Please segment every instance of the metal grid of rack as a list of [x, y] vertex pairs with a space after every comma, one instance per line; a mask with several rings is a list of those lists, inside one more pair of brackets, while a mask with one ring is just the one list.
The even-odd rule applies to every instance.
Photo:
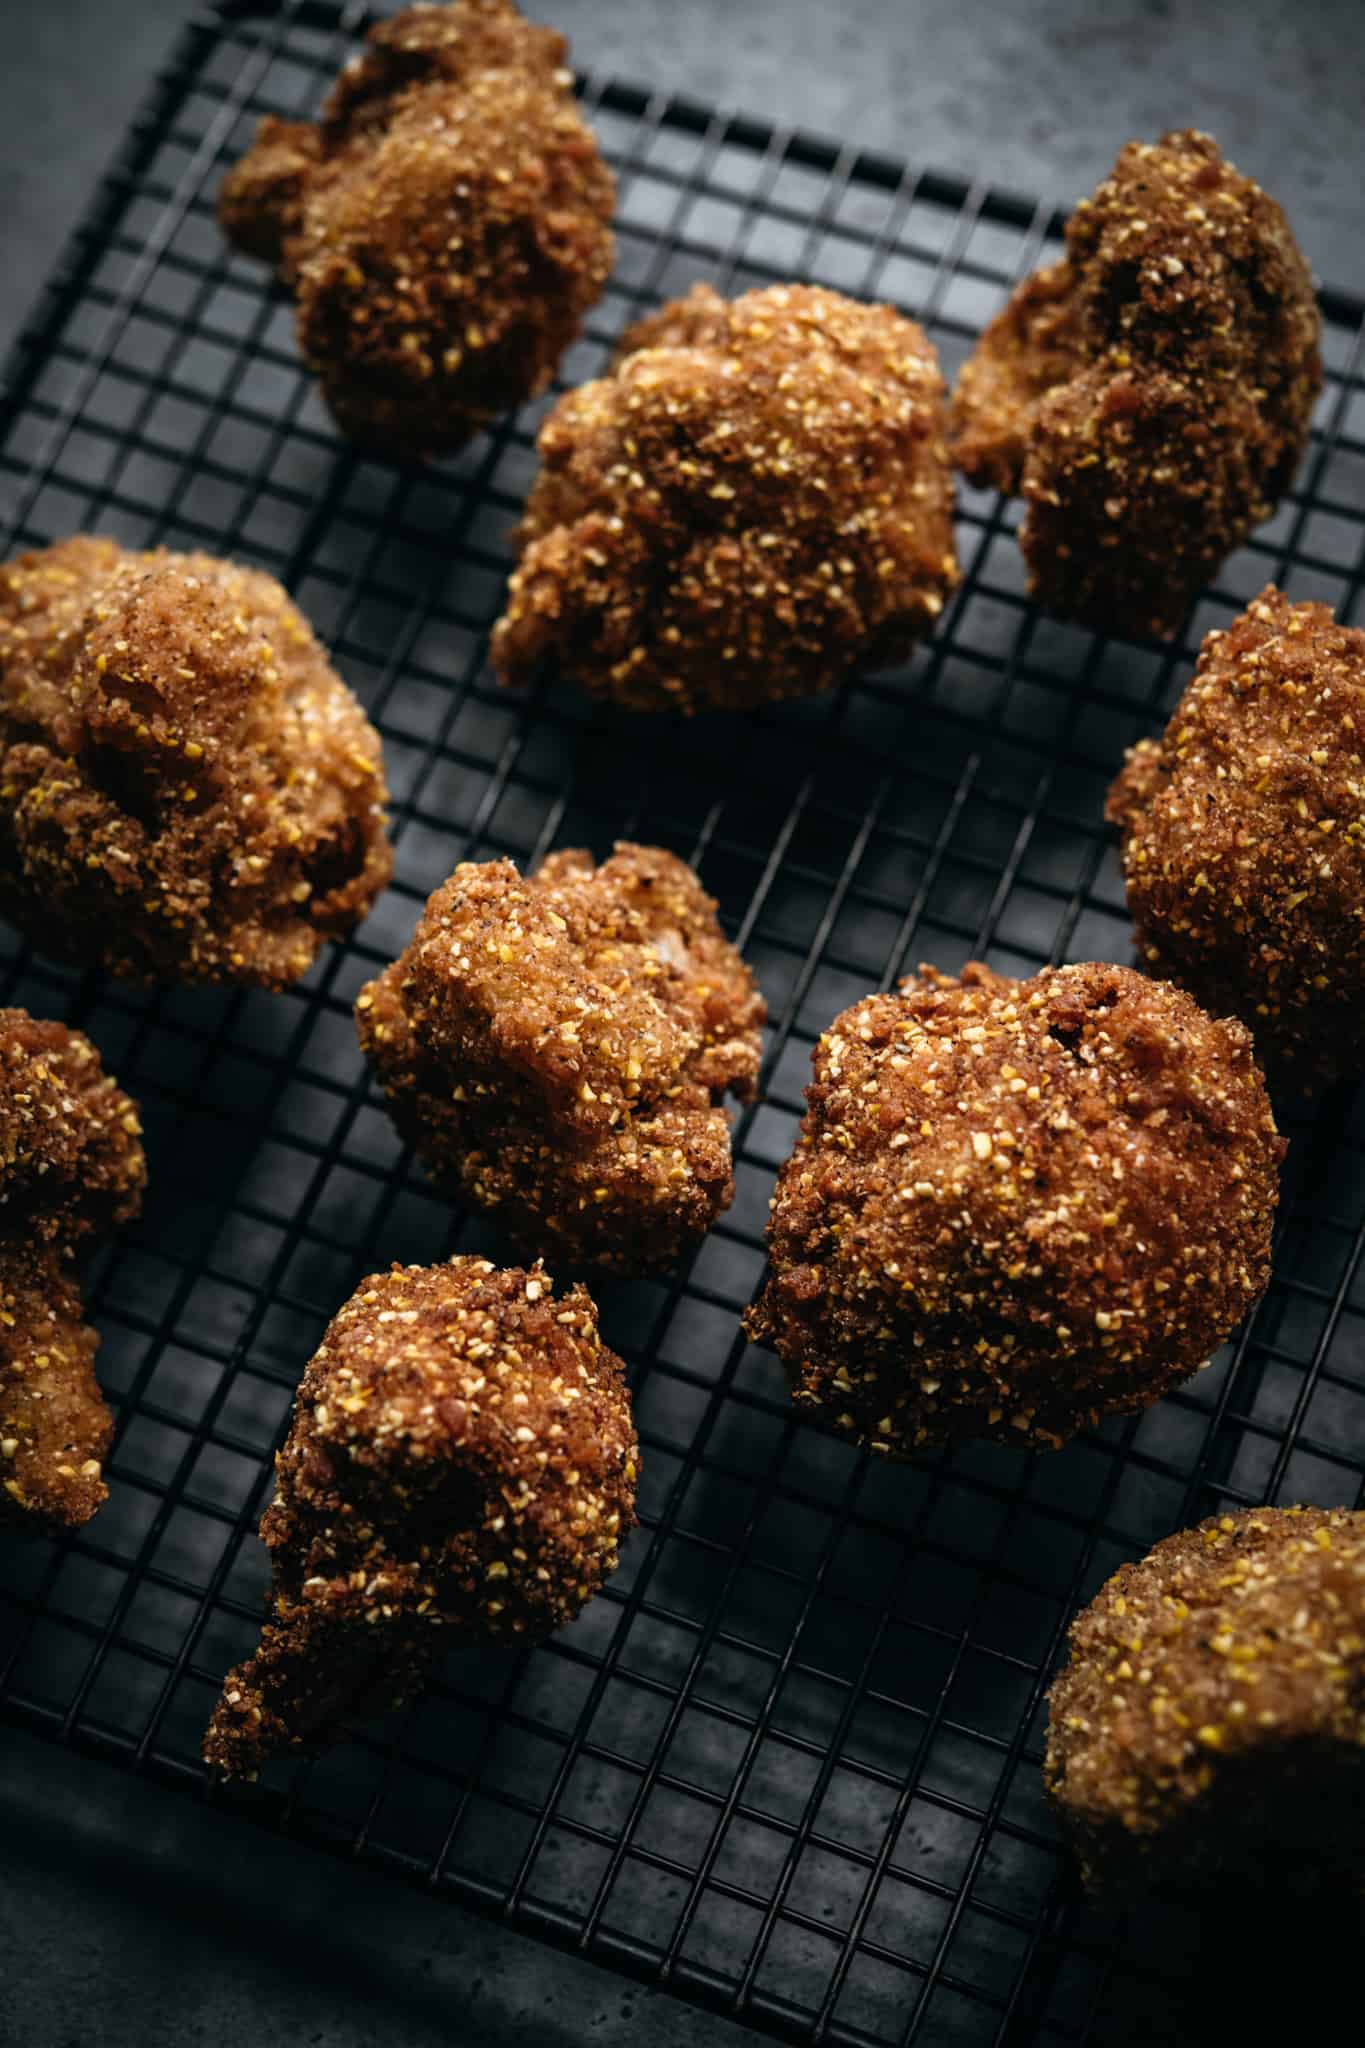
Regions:
[[[71, 1540], [8, 1545], [0, 1614], [0, 1708], [9, 1718], [206, 1795], [197, 1745], [223, 1670], [255, 1637], [266, 1570], [254, 1532], [296, 1379], [330, 1314], [367, 1269], [495, 1243], [431, 1196], [366, 1083], [349, 1018], [356, 989], [406, 941], [422, 900], [457, 860], [643, 835], [694, 860], [757, 972], [772, 1008], [763, 1101], [736, 1126], [737, 1202], [687, 1269], [665, 1281], [597, 1285], [607, 1336], [628, 1360], [645, 1454], [641, 1522], [613, 1584], [568, 1631], [530, 1652], [454, 1653], [427, 1699], [313, 1764], [222, 1797], [269, 1824], [369, 1860], [787, 2039], [868, 2044], [1084, 2041], [1155, 1967], [1144, 1945], [1090, 1919], [1075, 1895], [1040, 1793], [1042, 1702], [1070, 1614], [1120, 1561], [1219, 1503], [1360, 1501], [1365, 1473], [1365, 1113], [1348, 1093], [1294, 1135], [1273, 1285], [1248, 1328], [1193, 1383], [1146, 1415], [1041, 1458], [975, 1445], [900, 1468], [870, 1462], [794, 1419], [775, 1360], [744, 1345], [736, 1320], [760, 1279], [767, 1192], [793, 1137], [812, 1041], [839, 1008], [922, 959], [1030, 972], [1047, 960], [1129, 957], [1129, 932], [1101, 799], [1125, 745], [1162, 723], [1202, 637], [1272, 578], [1351, 617], [1365, 579], [1365, 391], [1361, 302], [1325, 293], [1328, 382], [1299, 484], [1168, 644], [1114, 643], [1040, 617], [1025, 603], [1011, 506], [966, 489], [959, 504], [964, 585], [908, 671], [745, 719], [655, 723], [605, 715], [550, 680], [524, 700], [497, 691], [484, 660], [544, 405], [527, 408], [449, 463], [414, 473], [362, 459], [338, 442], [297, 359], [289, 307], [216, 231], [214, 189], [261, 112], [310, 113], [364, 18], [358, 8], [229, 6], [187, 30], [9, 365], [0, 430], [7, 549], [81, 529], [238, 555], [283, 578], [381, 728], [395, 800], [396, 881], [371, 920], [288, 994], [128, 991], [2, 943], [3, 998], [80, 1024], [144, 1105], [153, 1178], [146, 1215], [100, 1258], [92, 1290], [104, 1381], [119, 1414], [108, 1506]], [[1055, 246], [1060, 222], [1025, 200], [623, 85], [583, 80], [584, 102], [620, 179], [617, 272], [562, 377], [594, 375], [625, 322], [703, 276], [728, 291], [795, 275], [899, 303], [927, 325], [951, 373], [1009, 285]]]

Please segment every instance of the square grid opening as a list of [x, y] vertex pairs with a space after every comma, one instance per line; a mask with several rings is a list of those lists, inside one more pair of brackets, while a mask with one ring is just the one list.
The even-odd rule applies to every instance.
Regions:
[[[1162, 725], [1203, 638], [1273, 578], [1352, 617], [1365, 573], [1365, 394], [1360, 303], [1325, 294], [1327, 381], [1299, 482], [1168, 644], [1116, 642], [1037, 616], [1024, 600], [1013, 505], [961, 490], [962, 589], [908, 669], [746, 718], [654, 723], [611, 716], [549, 678], [526, 698], [497, 691], [485, 661], [547, 396], [442, 464], [407, 473], [358, 456], [337, 439], [297, 358], [288, 304], [217, 232], [214, 192], [262, 113], [311, 114], [365, 18], [353, 7], [230, 8], [187, 29], [11, 361], [0, 431], [7, 550], [82, 530], [239, 556], [287, 583], [382, 732], [395, 803], [396, 881], [365, 927], [286, 994], [133, 991], [52, 965], [0, 934], [3, 998], [81, 1026], [144, 1106], [152, 1179], [145, 1215], [103, 1252], [91, 1283], [103, 1381], [119, 1418], [108, 1506], [72, 1539], [9, 1546], [0, 1610], [0, 1704], [8, 1717], [203, 1793], [198, 1744], [225, 1667], [253, 1643], [267, 1573], [254, 1533], [296, 1381], [329, 1316], [367, 1270], [497, 1244], [430, 1194], [367, 1084], [349, 1018], [357, 988], [405, 943], [425, 896], [459, 860], [642, 836], [695, 862], [771, 1004], [764, 1100], [736, 1124], [737, 1200], [688, 1268], [665, 1280], [594, 1283], [609, 1339], [628, 1361], [645, 1455], [638, 1529], [615, 1580], [569, 1630], [531, 1651], [452, 1654], [429, 1696], [322, 1759], [213, 1796], [304, 1837], [375, 1862], [792, 2040], [872, 2044], [1084, 2041], [1137, 1981], [1147, 2002], [1180, 1998], [1180, 1963], [1086, 1915], [1041, 1799], [1042, 1700], [1071, 1614], [1118, 1564], [1204, 1512], [1267, 1500], [1357, 1505], [1365, 1472], [1365, 1108], [1346, 1094], [1293, 1136], [1273, 1284], [1250, 1324], [1193, 1382], [1148, 1414], [1038, 1458], [980, 1445], [889, 1469], [795, 1421], [775, 1359], [744, 1345], [737, 1322], [761, 1275], [767, 1193], [794, 1136], [812, 1043], [839, 1008], [924, 959], [1029, 972], [1048, 961], [1129, 957], [1130, 936], [1101, 801], [1126, 744]], [[625, 323], [703, 277], [728, 293], [794, 276], [898, 303], [929, 329], [950, 377], [1013, 282], [1057, 249], [1060, 222], [1030, 202], [624, 85], [583, 79], [583, 101], [620, 182], [617, 268], [556, 388], [598, 373]]]

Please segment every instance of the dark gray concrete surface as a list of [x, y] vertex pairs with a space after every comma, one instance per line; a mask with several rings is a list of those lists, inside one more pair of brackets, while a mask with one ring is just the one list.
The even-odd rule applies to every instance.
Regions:
[[1121, 140], [1190, 125], [1204, 127], [1284, 204], [1322, 278], [1349, 287], [1363, 272], [1361, 218], [1365, 165], [1359, 116], [1365, 84], [1365, 10], [1358, 0], [1224, 0], [919, 0], [775, 0], [679, 0], [673, 5], [626, 0], [562, 0], [553, 17], [573, 39], [577, 60], [726, 104], [736, 104], [933, 167], [974, 175], [1069, 205], [1106, 171]]
[[415, 1892], [383, 1875], [349, 1868], [92, 1761], [55, 1754], [39, 1741], [6, 1729], [0, 1759], [0, 1803], [5, 1849], [0, 1896], [0, 2040], [12, 2048], [272, 2048], [446, 2048], [517, 2042], [520, 2048], [736, 2048], [754, 2038], [746, 2029], [678, 2007], [676, 2002]]
[[[753, 2037], [370, 1874], [333, 1864], [166, 1792], [7, 1731], [0, 1752], [0, 1820], [7, 1860], [0, 1896], [0, 2039], [40, 2048], [191, 2048], [191, 2044], [302, 2042], [329, 2048], [422, 2048], [449, 2043], [716, 2048]], [[1363, 11], [1358, 0], [1236, 0], [1217, 8], [1166, 0], [991, 5], [988, 0], [559, 0], [555, 13], [587, 66], [686, 92], [1067, 202], [1102, 174], [1121, 139], [1191, 122], [1206, 126], [1284, 202], [1321, 277], [1347, 287], [1361, 283]], [[187, 8], [178, 0], [7, 0], [0, 104], [0, 347], [14, 332]]]
[[[1359, 227], [1365, 171], [1359, 112], [1365, 92], [1365, 11], [1358, 0], [1230, 0], [1220, 7], [1193, 0], [823, 0], [563, 0], [550, 11], [584, 65], [752, 111], [1067, 203], [1098, 179], [1122, 139], [1188, 123], [1205, 126], [1283, 201], [1321, 278], [1340, 286], [1357, 286], [1365, 266]], [[0, 197], [4, 260], [0, 286], [0, 349], [8, 342], [179, 23], [198, 10], [175, 0], [7, 0], [0, 15], [15, 26], [0, 73]]]

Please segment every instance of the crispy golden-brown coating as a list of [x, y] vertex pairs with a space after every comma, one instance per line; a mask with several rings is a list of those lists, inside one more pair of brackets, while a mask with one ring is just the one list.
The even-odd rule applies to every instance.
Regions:
[[828, 290], [792, 285], [751, 292], [728, 304], [703, 284], [626, 334], [613, 373], [563, 396], [539, 434], [540, 468], [519, 534], [522, 553], [491, 647], [502, 680], [524, 682], [547, 655], [590, 692], [638, 710], [737, 708], [828, 689], [855, 667], [897, 662], [929, 630], [958, 579], [944, 388], [935, 351], [919, 327], [887, 306], [861, 304]]
[[40, 1525], [77, 1526], [90, 1518], [108, 1495], [100, 1471], [112, 1424], [92, 1370], [98, 1336], [82, 1322], [81, 1294], [72, 1269], [74, 1253], [87, 1237], [110, 1230], [137, 1213], [146, 1176], [136, 1107], [103, 1069], [96, 1049], [82, 1034], [14, 1008], [0, 1010], [0, 1486], [0, 1520], [29, 1520]]
[[296, 300], [300, 345], [343, 432], [393, 459], [416, 459], [457, 449], [489, 421], [543, 388], [605, 285], [612, 259], [613, 181], [574, 102], [564, 38], [526, 22], [508, 0], [457, 0], [451, 5], [413, 6], [372, 28], [362, 55], [341, 72], [317, 125], [268, 119], [221, 191], [220, 220], [229, 238], [247, 253], [276, 264]]
[[89, 1520], [108, 1497], [101, 1465], [112, 1435], [112, 1418], [101, 1393], [93, 1366], [99, 1336], [84, 1323], [81, 1289], [58, 1247], [0, 1239], [0, 1469], [4, 1491], [0, 1523], [21, 1521], [40, 1528], [77, 1527]]
[[1193, 597], [1287, 487], [1307, 442], [1313, 403], [1321, 384], [1320, 325], [1310, 273], [1279, 206], [1224, 159], [1210, 137], [1191, 131], [1123, 147], [1111, 175], [1070, 217], [1066, 258], [1028, 278], [986, 331], [958, 379], [953, 412], [953, 457], [970, 480], [1024, 496], [1028, 506], [1020, 533], [1032, 593], [1047, 609], [1117, 634], [1159, 634], [1177, 626]]
[[205, 1759], [234, 1775], [252, 1775], [276, 1751], [316, 1749], [335, 1739], [344, 1720], [380, 1713], [412, 1695], [446, 1645], [539, 1640], [574, 1617], [616, 1567], [620, 1539], [633, 1524], [638, 1448], [621, 1361], [600, 1342], [595, 1304], [580, 1285], [557, 1297], [544, 1268], [498, 1270], [480, 1258], [458, 1258], [435, 1268], [397, 1267], [366, 1280], [333, 1320], [300, 1385], [291, 1432], [277, 1460], [277, 1493], [260, 1526], [273, 1563], [269, 1615], [256, 1655], [229, 1675], [205, 1740]]
[[307, 189], [323, 161], [322, 135], [318, 125], [266, 115], [261, 121], [250, 148], [225, 179], [219, 195], [219, 222], [230, 241], [243, 253], [276, 266], [284, 264], [287, 240], [298, 230]]
[[84, 1035], [56, 1022], [36, 1019], [20, 1008], [0, 1009], [0, 1234], [71, 1244], [87, 1234], [107, 1232], [137, 1213], [146, 1177], [135, 1104], [104, 1071], [97, 1049]]
[[1266, 1286], [1281, 1143], [1245, 1028], [1205, 1016], [1185, 993], [1120, 967], [1093, 964], [1046, 970], [1020, 983], [971, 964], [957, 981], [931, 970], [850, 1007], [817, 1043], [800, 1142], [779, 1175], [769, 1231], [770, 1278], [745, 1327], [785, 1360], [796, 1400], [871, 1448], [902, 1457], [958, 1437], [986, 1437], [1028, 1448], [1057, 1445], [1107, 1414], [1144, 1408], [1206, 1361]]
[[765, 1008], [751, 975], [717, 923], [716, 908], [685, 864], [664, 850], [621, 844], [600, 868], [581, 850], [555, 853], [527, 880], [509, 862], [465, 863], [432, 895], [408, 949], [357, 999], [357, 1026], [399, 1129], [440, 1185], [495, 1214], [516, 1242], [534, 1250], [637, 1273], [673, 1263], [696, 1244], [734, 1195], [726, 1093], [753, 1095]]
[[1092, 1886], [1119, 1896], [1151, 1881], [1208, 1882], [1229, 1875], [1287, 1885], [1332, 1876], [1360, 1890], [1365, 1819], [1365, 1514], [1337, 1510], [1265, 1508], [1211, 1519], [1163, 1540], [1141, 1562], [1123, 1566], [1071, 1626], [1071, 1659], [1051, 1691], [1046, 1766], [1047, 1786]]
[[0, 910], [43, 950], [142, 980], [286, 985], [307, 970], [325, 937], [344, 935], [366, 914], [391, 873], [391, 854], [384, 832], [385, 787], [379, 738], [281, 587], [268, 575], [198, 554], [129, 551], [108, 540], [80, 536], [0, 566]]
[[1365, 632], [1340, 626], [1322, 603], [1295, 604], [1269, 585], [1228, 630], [1207, 635], [1195, 672], [1161, 742], [1146, 741], [1132, 751], [1109, 796], [1108, 817], [1122, 828], [1128, 900], [1144, 962], [1185, 986], [1208, 1008], [1242, 1016], [1274, 1076], [1307, 1086], [1365, 1066]]

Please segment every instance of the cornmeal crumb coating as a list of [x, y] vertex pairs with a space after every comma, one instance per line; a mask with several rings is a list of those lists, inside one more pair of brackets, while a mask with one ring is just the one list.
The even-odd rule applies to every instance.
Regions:
[[799, 1403], [871, 1449], [903, 1457], [956, 1438], [988, 1438], [1026, 1448], [1057, 1446], [1106, 1415], [1144, 1408], [1205, 1362], [1267, 1285], [1281, 1143], [1244, 1026], [1207, 1017], [1184, 992], [1119, 967], [1095, 964], [1050, 969], [1019, 982], [970, 964], [957, 981], [930, 969], [843, 1012], [818, 1043], [799, 1144], [779, 1174], [769, 1230], [770, 1277], [745, 1329], [783, 1357]]
[[1161, 740], [1134, 748], [1109, 797], [1108, 817], [1123, 830], [1127, 894], [1142, 957], [1154, 972], [1177, 980], [1210, 1009], [1238, 1013], [1250, 1027], [1272, 1077], [1307, 1087], [1365, 1067], [1365, 632], [1340, 626], [1322, 603], [1295, 603], [1269, 585], [1229, 629], [1206, 636], [1196, 671]]
[[129, 551], [108, 540], [80, 536], [0, 566], [0, 910], [42, 950], [140, 980], [286, 985], [307, 970], [325, 938], [344, 935], [366, 914], [391, 873], [380, 740], [283, 589], [269, 576], [203, 555]]
[[1066, 258], [1028, 278], [988, 328], [957, 380], [953, 416], [954, 460], [972, 482], [1024, 496], [1028, 506], [1020, 533], [1032, 595], [1048, 610], [1115, 634], [1161, 634], [1178, 625], [1194, 596], [1288, 486], [1305, 446], [1321, 378], [1320, 321], [1307, 265], [1279, 206], [1224, 159], [1209, 136], [1189, 131], [1123, 147], [1110, 177], [1076, 207], [1066, 230]]
[[1119, 1897], [1153, 1881], [1184, 1883], [1227, 1877], [1294, 1885], [1334, 1876], [1359, 1891], [1365, 1814], [1365, 1513], [1312, 1508], [1258, 1509], [1209, 1519], [1162, 1541], [1140, 1562], [1123, 1566], [1072, 1625], [1070, 1661], [1051, 1689], [1046, 1784], [1090, 1885]]
[[898, 662], [931, 627], [958, 580], [945, 386], [934, 349], [918, 326], [885, 305], [864, 305], [824, 289], [789, 285], [751, 292], [729, 304], [704, 284], [626, 333], [612, 373], [563, 396], [539, 434], [540, 468], [518, 536], [522, 554], [491, 647], [502, 680], [523, 683], [548, 655], [589, 692], [637, 710], [736, 709], [831, 688], [855, 667]]
[[276, 1752], [318, 1749], [336, 1738], [344, 1721], [380, 1713], [413, 1695], [446, 1645], [537, 1641], [572, 1619], [614, 1570], [622, 1537], [633, 1526], [638, 1450], [622, 1363], [599, 1339], [595, 1304], [580, 1285], [558, 1296], [543, 1267], [501, 1270], [475, 1257], [432, 1268], [398, 1266], [366, 1280], [333, 1320], [299, 1387], [291, 1433], [277, 1459], [277, 1493], [260, 1526], [273, 1563], [269, 1613], [258, 1652], [229, 1675], [206, 1737], [204, 1758], [230, 1774], [250, 1776]]
[[558, 851], [527, 879], [506, 860], [463, 864], [430, 898], [408, 949], [357, 999], [358, 1032], [400, 1130], [437, 1182], [462, 1199], [492, 1212], [516, 1242], [534, 1250], [633, 1274], [673, 1264], [696, 1244], [734, 1196], [727, 1091], [747, 1100], [755, 1091], [765, 1007], [749, 971], [720, 928], [715, 905], [686, 865], [666, 851], [622, 843], [600, 868], [581, 850]]
[[615, 184], [574, 101], [564, 38], [525, 21], [508, 0], [457, 0], [453, 5], [413, 6], [372, 28], [364, 53], [341, 72], [317, 125], [268, 119], [222, 189], [219, 218], [228, 237], [246, 253], [273, 263], [296, 300], [299, 343], [342, 431], [384, 455], [413, 460], [458, 449], [485, 424], [544, 388], [608, 279]]
[[82, 1297], [72, 1269], [74, 1253], [86, 1238], [108, 1231], [137, 1214], [146, 1177], [136, 1106], [107, 1074], [90, 1040], [58, 1023], [35, 1020], [23, 1009], [0, 1009], [0, 1487], [0, 1519], [74, 1528], [88, 1520], [108, 1496], [100, 1468], [113, 1426], [92, 1369], [98, 1338], [83, 1322]]

